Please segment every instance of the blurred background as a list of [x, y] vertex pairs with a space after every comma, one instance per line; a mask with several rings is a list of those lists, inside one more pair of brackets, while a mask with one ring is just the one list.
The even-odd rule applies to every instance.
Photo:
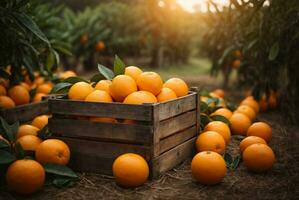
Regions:
[[[154, 70], [160, 73], [164, 79], [175, 76], [183, 77], [189, 82], [194, 82], [201, 85], [208, 85], [218, 83], [217, 87], [233, 89], [241, 92], [248, 91], [258, 99], [267, 97], [274, 92], [281, 98], [288, 110], [298, 110], [296, 104], [299, 100], [298, 88], [299, 82], [298, 61], [299, 53], [299, 0], [147, 0], [38, 0], [2, 0], [0, 4], [0, 67], [12, 66], [12, 80], [22, 80], [20, 69], [23, 65], [29, 71], [38, 70], [43, 74], [48, 75], [59, 70], [72, 70], [80, 75], [91, 74], [97, 71], [97, 62], [112, 68], [113, 59], [116, 54], [123, 59], [127, 65], [135, 65], [147, 70]], [[5, 75], [5, 69], [0, 72]]]

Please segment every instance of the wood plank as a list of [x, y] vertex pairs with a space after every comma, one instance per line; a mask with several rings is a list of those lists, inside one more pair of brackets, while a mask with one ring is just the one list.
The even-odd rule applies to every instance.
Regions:
[[48, 105], [48, 101], [41, 101], [43, 102], [33, 103], [17, 106], [15, 108], [7, 109], [0, 110], [0, 116], [1, 116], [9, 123], [13, 123], [17, 121], [21, 122], [21, 123], [30, 121], [34, 118], [39, 115], [48, 114], [49, 112]]
[[197, 112], [197, 121], [196, 119], [197, 125], [197, 133], [201, 132], [200, 127], [200, 96], [199, 89], [196, 87], [191, 87], [190, 90], [194, 92], [196, 92], [197, 98], [196, 96], [196, 100], [197, 110], [196, 108]]
[[91, 102], [77, 101], [61, 99], [49, 99], [49, 106], [52, 114], [58, 114], [68, 115], [87, 116], [109, 117], [121, 119], [128, 119], [144, 121], [152, 121], [152, 110], [153, 104], [137, 105], [131, 105], [119, 103], [103, 103]]
[[193, 137], [197, 136], [198, 134], [196, 125], [175, 134], [163, 139], [157, 144], [155, 145], [157, 146], [159, 150], [155, 156], [155, 157], [179, 145]]
[[135, 124], [107, 123], [94, 122], [87, 120], [63, 119], [53, 117], [49, 119], [49, 129], [52, 134], [60, 136], [86, 139], [90, 139], [99, 141], [104, 140], [110, 140], [116, 142], [127, 142], [139, 144], [148, 144], [152, 143], [153, 127], [149, 125], [148, 126]]
[[167, 171], [173, 168], [184, 161], [185, 160], [195, 154], [195, 143], [196, 137], [195, 137], [174, 148], [164, 153], [158, 157], [153, 159], [151, 163], [152, 169], [151, 176], [154, 178]]
[[91, 141], [79, 139], [75, 139], [63, 137], [54, 137], [62, 140], [70, 147], [71, 153], [71, 158], [70, 165], [74, 170], [82, 172], [88, 172], [105, 174], [112, 175], [112, 164], [115, 159], [120, 155], [126, 153], [136, 153], [144, 157], [148, 162], [150, 159], [150, 152], [149, 148], [139, 145], [132, 145], [115, 143], [101, 142]]
[[175, 99], [171, 101], [166, 102], [156, 105], [159, 109], [159, 119], [160, 121], [176, 116], [180, 114], [191, 110], [196, 109], [196, 101], [197, 93], [193, 92], [189, 92], [191, 93], [186, 96], [185, 96]]
[[156, 135], [159, 139], [160, 140], [173, 134], [180, 131], [192, 126], [196, 124], [197, 115], [196, 110], [193, 110], [172, 118], [165, 120], [160, 122], [155, 133]]

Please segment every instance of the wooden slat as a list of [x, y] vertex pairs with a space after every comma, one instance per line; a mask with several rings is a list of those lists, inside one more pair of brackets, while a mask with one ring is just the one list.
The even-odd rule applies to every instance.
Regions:
[[149, 124], [148, 126], [142, 125], [137, 125], [132, 124], [132, 125], [127, 124], [115, 123], [106, 123], [94, 122], [87, 120], [64, 119], [53, 117], [49, 119], [49, 128], [51, 132], [55, 135], [60, 135], [66, 137], [73, 137], [77, 138], [97, 140], [97, 141], [104, 140], [110, 140], [116, 142], [127, 142], [139, 144], [148, 144], [152, 143], [153, 128]]
[[193, 137], [194, 137], [198, 135], [197, 128], [196, 126], [192, 126], [192, 127], [177, 133], [161, 140], [161, 141], [154, 147], [158, 149], [157, 155], [159, 155], [163, 153], [188, 140]]
[[192, 110], [194, 111], [187, 112], [178, 116], [160, 122], [155, 133], [157, 137], [161, 140], [161, 139], [169, 136], [179, 131], [183, 130], [196, 124], [197, 115], [196, 110]]
[[152, 105], [147, 104], [145, 105], [130, 105], [119, 103], [100, 103], [92, 102], [76, 101], [60, 99], [49, 99], [49, 105], [51, 113], [56, 114], [68, 115], [87, 116], [110, 117], [114, 118], [127, 119], [137, 120], [144, 121], [152, 121]]
[[196, 137], [195, 137], [174, 148], [164, 153], [158, 157], [153, 159], [152, 163], [151, 161], [152, 171], [151, 176], [154, 178], [161, 174], [162, 173], [167, 171], [173, 168], [184, 161], [185, 160], [195, 154], [195, 143]]
[[114, 143], [102, 142], [83, 140], [61, 137], [54, 137], [62, 140], [70, 147], [71, 153], [71, 158], [70, 165], [74, 170], [82, 172], [89, 172], [105, 174], [111, 175], [112, 171], [112, 164], [115, 159], [120, 155], [126, 153], [136, 153], [144, 157], [148, 162], [150, 159], [150, 152], [148, 147], [137, 145], [133, 145]]
[[161, 103], [157, 105], [159, 109], [158, 109], [159, 114], [158, 116], [160, 121], [163, 120], [176, 116], [180, 114], [191, 110], [196, 109], [196, 96], [197, 96], [195, 92], [191, 92], [189, 95], [182, 97], [178, 98], [174, 100], [163, 103]]
[[201, 131], [200, 128], [200, 100], [199, 89], [196, 87], [191, 87], [191, 91], [196, 92], [196, 103], [197, 109], [196, 107], [197, 113], [197, 121], [196, 119], [197, 125], [197, 132], [199, 133]]
[[17, 106], [15, 108], [7, 109], [0, 110], [0, 116], [1, 116], [9, 123], [13, 123], [17, 121], [21, 122], [21, 123], [30, 121], [34, 118], [39, 115], [48, 114], [49, 112], [48, 105], [48, 101], [41, 101], [43, 102], [33, 103]]

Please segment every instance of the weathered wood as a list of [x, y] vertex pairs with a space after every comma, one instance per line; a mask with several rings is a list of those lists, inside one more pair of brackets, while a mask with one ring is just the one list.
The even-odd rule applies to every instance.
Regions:
[[200, 122], [199, 124], [200, 120], [200, 100], [199, 89], [196, 87], [191, 87], [191, 91], [196, 92], [196, 103], [197, 117], [196, 121], [198, 122], [197, 125], [197, 133], [200, 133], [201, 132], [200, 127]]
[[188, 140], [193, 137], [197, 136], [198, 134], [196, 130], [197, 126], [193, 126], [189, 128], [175, 134], [163, 139], [157, 145], [156, 143], [156, 147], [158, 150], [157, 154], [154, 156], [157, 156], [167, 151], [184, 142]]
[[53, 114], [73, 115], [80, 116], [88, 116], [109, 117], [123, 119], [128, 119], [144, 121], [152, 121], [152, 105], [148, 104], [144, 105], [131, 105], [119, 103], [101, 103], [93, 102], [77, 101], [61, 99], [49, 99], [49, 105], [50, 109]]
[[197, 97], [196, 93], [192, 92], [186, 96], [175, 99], [174, 100], [158, 104], [157, 106], [159, 110], [159, 114], [158, 116], [160, 121], [176, 116], [180, 114], [191, 110], [196, 109], [196, 97]]
[[182, 130], [183, 130], [196, 124], [196, 118], [197, 120], [196, 114], [197, 116], [196, 110], [193, 110], [180, 115], [176, 117], [171, 118], [160, 122], [155, 134], [157, 134], [157, 136], [160, 140]]
[[18, 121], [21, 123], [30, 121], [37, 116], [50, 113], [49, 112], [48, 105], [48, 101], [42, 101], [40, 102], [27, 104], [25, 105], [16, 106], [15, 108], [8, 109], [4, 109], [0, 110], [0, 116], [1, 116], [9, 123], [13, 123], [17, 121]]
[[158, 157], [153, 159], [151, 163], [152, 168], [151, 169], [152, 171], [151, 176], [154, 178], [161, 174], [162, 173], [167, 171], [173, 168], [184, 161], [185, 160], [193, 155], [195, 151], [195, 143], [196, 137], [193, 138], [183, 143], [168, 151], [164, 153]]
[[114, 123], [105, 123], [95, 122], [87, 120], [64, 119], [56, 118], [49, 118], [49, 127], [51, 131], [54, 135], [68, 137], [87, 139], [90, 139], [98, 141], [105, 140], [103, 141], [111, 140], [115, 142], [125, 142], [139, 144], [149, 144], [152, 142], [153, 132], [153, 127], [149, 125], [128, 124]]

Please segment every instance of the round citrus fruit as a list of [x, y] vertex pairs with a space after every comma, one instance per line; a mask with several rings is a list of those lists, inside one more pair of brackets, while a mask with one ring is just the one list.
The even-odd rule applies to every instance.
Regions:
[[233, 113], [228, 109], [226, 108], [220, 108], [218, 109], [214, 112], [211, 114], [211, 116], [218, 115], [222, 116], [229, 120]]
[[94, 47], [96, 51], [101, 51], [105, 49], [105, 43], [102, 41], [100, 41], [96, 43]]
[[94, 91], [93, 87], [89, 84], [85, 82], [78, 82], [71, 86], [71, 87], [68, 93], [69, 98], [73, 100], [84, 100], [90, 93]]
[[25, 125], [21, 125], [18, 130], [17, 135], [17, 139], [23, 136], [28, 135], [32, 135], [37, 136], [38, 132], [40, 129], [34, 126], [27, 124], [23, 124]]
[[161, 92], [157, 95], [157, 98], [158, 102], [163, 102], [171, 100], [178, 98], [177, 97], [176, 93], [171, 89], [169, 88], [162, 88]]
[[56, 139], [48, 139], [44, 141], [37, 147], [35, 154], [36, 160], [42, 164], [46, 164], [49, 163], [54, 164], [65, 165], [69, 162], [70, 156], [70, 150], [68, 146], [63, 141]]
[[217, 153], [210, 151], [204, 151], [195, 155], [195, 156], [192, 160], [191, 165], [191, 169], [193, 177], [200, 183], [208, 185], [216, 184], [222, 181], [226, 174], [227, 169], [226, 168], [226, 164], [222, 156]]
[[95, 89], [97, 90], [101, 90], [106, 91], [109, 95], [110, 93], [110, 89], [109, 89], [111, 84], [113, 83], [109, 80], [102, 80], [100, 81], [95, 85]]
[[35, 95], [32, 100], [32, 102], [41, 102], [43, 97], [47, 95], [43, 93], [39, 93], [35, 94]]
[[270, 109], [274, 109], [277, 108], [278, 104], [278, 102], [276, 94], [273, 92], [272, 92], [269, 97], [268, 102], [268, 106]]
[[262, 138], [267, 142], [269, 142], [272, 136], [272, 129], [267, 123], [261, 122], [255, 122], [257, 123], [253, 123], [249, 128], [247, 132], [247, 136], [257, 136]]
[[226, 143], [227, 144], [228, 144], [230, 140], [231, 134], [229, 127], [226, 123], [219, 121], [213, 121], [211, 122], [210, 122], [205, 126], [204, 131], [214, 131], [218, 133], [222, 136]]
[[5, 96], [7, 93], [6, 88], [4, 86], [0, 85], [0, 96]]
[[178, 78], [172, 78], [168, 80], [164, 83], [163, 87], [169, 88], [171, 89], [176, 93], [177, 97], [179, 97], [184, 96], [188, 94], [188, 86], [182, 79]]
[[10, 97], [6, 96], [0, 96], [0, 107], [3, 108], [7, 109], [12, 108], [14, 108], [16, 106], [14, 102]]
[[33, 160], [25, 159], [21, 160], [18, 160], [12, 163], [8, 168], [6, 174], [6, 179], [7, 185], [9, 189], [20, 194], [30, 194], [35, 192], [42, 188], [44, 184], [45, 178], [45, 171], [43, 167], [37, 162]]
[[247, 97], [242, 101], [240, 105], [247, 105], [251, 107], [255, 112], [256, 113], [260, 112], [259, 111], [259, 105], [257, 101], [252, 97], [254, 96], [251, 96]]
[[241, 113], [233, 113], [232, 117], [229, 119], [231, 124], [231, 128], [232, 134], [241, 135], [246, 135], [247, 131], [251, 124], [251, 120], [245, 115]]
[[271, 169], [274, 164], [275, 160], [275, 155], [272, 150], [269, 146], [265, 144], [257, 143], [258, 144], [253, 144], [246, 148], [243, 153], [242, 156], [244, 163], [248, 170], [255, 172], [263, 172], [268, 170]]
[[240, 151], [242, 152], [249, 146], [253, 144], [259, 143], [263, 144], [267, 144], [265, 140], [259, 137], [255, 136], [249, 136], [245, 138], [240, 142]]
[[255, 111], [249, 106], [245, 105], [240, 105], [236, 110], [235, 112], [244, 114], [252, 121], [255, 119], [256, 115]]
[[126, 97], [123, 103], [128, 104], [136, 104], [151, 103], [155, 103], [157, 102], [157, 98], [151, 93], [146, 91], [137, 91], [132, 93]]
[[9, 93], [10, 98], [14, 101], [16, 105], [20, 105], [29, 103], [30, 100], [30, 96], [28, 91], [22, 86], [18, 85], [19, 86], [15, 86], [10, 89], [9, 90], [8, 95]]
[[113, 102], [112, 98], [111, 97], [106, 91], [100, 90], [96, 90], [94, 91], [88, 95], [85, 99], [85, 101], [94, 102]]
[[32, 122], [31, 125], [32, 125], [40, 129], [44, 128], [48, 123], [48, 120], [49, 116], [47, 115], [41, 115], [36, 117], [35, 117]]
[[144, 72], [140, 74], [137, 80], [137, 83], [139, 90], [147, 91], [153, 93], [151, 94], [157, 95], [159, 94], [162, 88], [163, 84], [163, 82], [159, 74], [158, 74], [154, 72]]
[[113, 99], [119, 102], [123, 102], [124, 99], [130, 94], [136, 91], [137, 91], [137, 87], [136, 83], [132, 77], [125, 75], [118, 75], [113, 79], [109, 89], [110, 89], [111, 97], [112, 95]]
[[232, 64], [232, 68], [237, 69], [239, 69], [241, 65], [241, 61], [238, 59], [236, 60], [234, 60]]
[[35, 151], [38, 146], [39, 146], [42, 141], [39, 137], [32, 135], [26, 135], [24, 136], [23, 136], [18, 139], [17, 139], [16, 143], [17, 143], [21, 144], [22, 148], [27, 151]]
[[49, 94], [50, 93], [52, 89], [52, 85], [47, 83], [43, 83], [45, 84], [42, 84], [38, 86], [37, 85], [37, 89], [36, 92], [39, 93]]
[[225, 141], [222, 136], [218, 133], [214, 131], [208, 131], [201, 133], [198, 137], [196, 141], [196, 147], [198, 152], [205, 151], [211, 151], [216, 152], [220, 154], [223, 154], [226, 146]]
[[145, 159], [139, 155], [138, 154], [130, 153], [126, 153], [116, 158], [116, 159], [113, 164], [112, 171], [113, 169], [113, 174], [118, 184], [124, 187], [136, 187], [141, 185], [145, 183], [148, 177], [149, 173], [149, 168], [147, 163]]
[[220, 98], [221, 97], [217, 94], [213, 92], [211, 92], [210, 91], [209, 96], [216, 98]]
[[263, 95], [261, 99], [259, 101], [259, 106], [261, 111], [266, 111], [268, 108], [268, 103], [266, 95]]
[[68, 70], [70, 71], [66, 71], [59, 74], [59, 77], [62, 79], [66, 79], [72, 77], [76, 77], [77, 76], [75, 72]]
[[34, 80], [34, 84], [38, 85], [37, 86], [41, 85], [45, 83], [45, 78], [44, 77], [40, 77], [36, 76], [38, 77]]
[[225, 96], [225, 92], [221, 89], [217, 89], [212, 92], [222, 98], [226, 97]]
[[125, 68], [125, 75], [127, 75], [131, 77], [132, 77], [136, 82], [141, 73], [143, 73], [143, 71], [139, 68], [135, 66], [129, 66]]

